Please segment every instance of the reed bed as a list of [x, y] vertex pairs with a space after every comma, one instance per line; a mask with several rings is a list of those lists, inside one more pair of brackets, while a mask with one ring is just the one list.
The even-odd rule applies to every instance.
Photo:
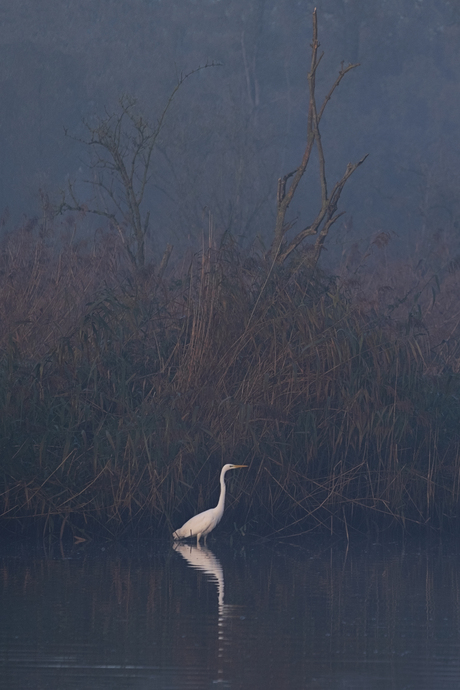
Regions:
[[456, 525], [460, 498], [458, 375], [437, 363], [436, 376], [432, 372], [433, 355], [429, 333], [410, 319], [400, 323], [364, 309], [343, 294], [334, 281], [302, 270], [274, 269], [257, 255], [243, 257], [230, 243], [208, 249], [161, 279], [152, 267], [133, 275], [115, 235], [101, 233], [91, 244], [77, 242], [71, 225], [57, 238], [30, 227], [4, 239], [1, 249], [0, 306], [3, 327], [0, 339], [0, 515], [3, 528], [86, 538], [98, 531], [108, 536], [149, 533], [166, 534], [195, 512], [207, 508], [216, 500], [218, 471], [224, 462], [246, 463], [250, 468], [233, 477], [224, 522], [243, 533], [291, 535], [318, 529], [367, 531], [396, 524], [449, 529]]

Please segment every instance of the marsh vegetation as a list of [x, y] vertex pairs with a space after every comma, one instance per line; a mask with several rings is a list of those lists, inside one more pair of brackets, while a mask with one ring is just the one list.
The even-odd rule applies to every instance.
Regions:
[[[297, 269], [276, 268], [259, 254], [243, 255], [230, 241], [209, 239], [209, 245], [186, 262], [171, 262], [168, 274], [160, 276], [153, 266], [133, 272], [117, 233], [99, 234], [92, 243], [76, 242], [73, 225], [64, 226], [60, 237], [46, 235], [43, 227], [26, 228], [3, 240], [0, 253], [1, 365], [0, 429], [1, 475], [0, 503], [3, 526], [87, 533], [100, 529], [111, 535], [150, 528], [168, 531], [189, 516], [214, 504], [217, 470], [227, 461], [249, 465], [249, 470], [232, 482], [230, 524], [260, 533], [300, 532], [318, 527], [368, 529], [371, 523], [429, 524], [441, 529], [455, 524], [460, 500], [458, 331], [447, 336], [442, 318], [458, 288], [458, 277], [453, 268], [438, 285], [435, 303], [430, 287], [420, 293], [415, 310], [412, 298], [385, 304], [377, 285], [373, 285], [381, 303], [359, 293], [355, 282], [313, 273], [303, 264]], [[406, 265], [404, 275], [420, 283], [420, 278]]]

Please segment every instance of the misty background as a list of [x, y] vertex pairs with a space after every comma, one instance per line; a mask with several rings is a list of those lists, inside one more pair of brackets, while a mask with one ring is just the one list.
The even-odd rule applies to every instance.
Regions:
[[[74, 138], [86, 136], [83, 122], [117, 111], [118, 100], [124, 93], [136, 97], [139, 109], [154, 125], [180, 76], [208, 62], [221, 63], [187, 78], [174, 99], [154, 153], [151, 180], [144, 207], [151, 212], [147, 259], [156, 261], [168, 241], [180, 250], [199, 247], [211, 213], [216, 233], [230, 232], [245, 247], [257, 238], [269, 245], [275, 220], [277, 179], [298, 166], [305, 146], [307, 90], [313, 8], [317, 6], [320, 43], [325, 53], [317, 77], [318, 105], [336, 78], [341, 62], [362, 64], [346, 76], [328, 106], [321, 126], [330, 186], [344, 173], [347, 164], [371, 154], [346, 185], [338, 210], [346, 212], [330, 232], [325, 259], [337, 260], [353, 251], [363, 254], [375, 237], [385, 233], [391, 240], [387, 250], [398, 256], [419, 256], [439, 253], [441, 234], [443, 251], [454, 252], [460, 231], [459, 180], [460, 119], [459, 115], [460, 5], [457, 1], [386, 0], [376, 3], [361, 0], [48, 0], [0, 1], [0, 152], [0, 214], [4, 230], [12, 231], [28, 219], [41, 217], [44, 198], [57, 205], [68, 182], [74, 183], [80, 199], [90, 202], [95, 192], [84, 182], [89, 176], [90, 150]], [[312, 169], [303, 182], [289, 213], [301, 229], [318, 208], [318, 186]]]

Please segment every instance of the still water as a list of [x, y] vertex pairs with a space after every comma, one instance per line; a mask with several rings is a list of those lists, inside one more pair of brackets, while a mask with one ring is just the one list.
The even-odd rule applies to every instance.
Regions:
[[147, 542], [119, 545], [56, 546], [54, 550], [26, 543], [0, 546], [0, 688], [9, 690], [126, 689], [195, 689], [216, 688], [280, 690], [304, 688], [398, 690], [404, 688], [441, 689], [460, 688], [460, 552], [455, 543], [423, 545], [397, 541], [382, 544], [327, 542], [253, 544], [240, 542], [237, 547], [216, 536], [208, 548], [193, 545]]

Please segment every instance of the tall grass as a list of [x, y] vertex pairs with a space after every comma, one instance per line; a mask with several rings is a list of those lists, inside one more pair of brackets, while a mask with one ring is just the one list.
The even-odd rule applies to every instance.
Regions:
[[165, 534], [191, 514], [210, 506], [216, 498], [218, 470], [227, 461], [249, 464], [249, 470], [232, 478], [226, 519], [244, 531], [271, 534], [301, 533], [317, 528], [366, 530], [395, 523], [450, 527], [456, 520], [460, 497], [458, 376], [450, 371], [430, 375], [433, 357], [427, 331], [381, 317], [346, 298], [334, 281], [312, 276], [303, 271], [272, 270], [256, 255], [243, 257], [231, 244], [207, 248], [184, 268], [159, 279], [152, 267], [134, 276], [126, 265], [116, 237], [103, 233], [91, 245], [76, 242], [72, 226], [57, 239], [27, 228], [4, 240], [1, 248], [0, 307], [3, 327], [0, 339], [0, 515], [5, 528], [88, 534], [98, 530], [111, 535], [152, 531]]

